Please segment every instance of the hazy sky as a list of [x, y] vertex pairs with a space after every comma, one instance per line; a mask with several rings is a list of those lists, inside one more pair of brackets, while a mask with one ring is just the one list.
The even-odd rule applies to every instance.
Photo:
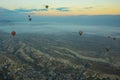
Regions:
[[[0, 0], [0, 7], [3, 8], [16, 11], [16, 12], [27, 13], [31, 13], [37, 15], [82, 15], [80, 14], [85, 15], [93, 15], [110, 14], [119, 15], [120, 13], [120, 0]], [[49, 9], [47, 10], [45, 9], [45, 5], [49, 5]]]

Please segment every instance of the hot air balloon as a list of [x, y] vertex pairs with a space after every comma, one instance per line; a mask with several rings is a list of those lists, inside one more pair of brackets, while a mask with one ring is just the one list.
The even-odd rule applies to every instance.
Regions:
[[79, 35], [82, 36], [83, 32], [81, 31], [80, 30]]
[[33, 20], [31, 19], [33, 18], [29, 18], [29, 21]]
[[47, 5], [45, 7], [47, 10], [49, 6]]
[[33, 20], [32, 19], [30, 15], [28, 15], [29, 21]]
[[113, 40], [116, 40], [115, 36], [114, 38], [113, 36]]
[[15, 31], [12, 31], [11, 34], [13, 37], [17, 34], [16, 33]]

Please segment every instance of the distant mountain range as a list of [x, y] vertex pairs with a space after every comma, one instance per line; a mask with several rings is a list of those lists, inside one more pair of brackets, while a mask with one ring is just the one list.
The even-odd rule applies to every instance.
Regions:
[[[120, 15], [86, 15], [70, 16], [41, 16], [43, 15], [39, 16], [31, 14], [32, 19], [33, 19], [32, 22], [50, 22], [65, 23], [73, 24], [88, 25], [99, 25], [114, 26], [120, 26]], [[29, 14], [31, 13], [21, 13], [14, 10], [10, 10], [2, 8], [0, 8], [0, 20], [8, 20], [16, 22], [17, 21], [28, 21], [28, 14]]]

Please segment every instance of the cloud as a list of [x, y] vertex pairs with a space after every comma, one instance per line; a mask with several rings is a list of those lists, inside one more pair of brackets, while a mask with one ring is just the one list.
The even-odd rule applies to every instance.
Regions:
[[66, 12], [70, 11], [70, 8], [66, 7], [58, 7], [60, 8], [56, 8], [56, 10], [64, 12]]
[[39, 9], [39, 11], [49, 11], [46, 9]]
[[13, 11], [0, 7], [0, 14], [4, 14], [7, 13], [5, 14], [13, 13]]
[[93, 9], [93, 7], [91, 6], [89, 7], [85, 7], [82, 9]]
[[16, 9], [13, 11], [20, 12], [32, 12], [37, 11], [35, 12], [40, 11], [47, 11], [47, 9]]
[[28, 12], [37, 11], [37, 9], [16, 9], [13, 11], [20, 12]]
[[90, 10], [94, 8], [95, 7], [90, 6], [88, 7], [84, 7], [80, 9], [79, 10], [79, 11]]
[[12, 15], [15, 15], [17, 13], [15, 12], [14, 11], [3, 8], [0, 7], [0, 19], [6, 18]]
[[24, 17], [27, 15], [25, 14], [20, 14], [20, 13], [13, 10], [9, 10], [4, 8], [0, 8], [0, 21], [5, 21], [3, 22], [8, 21], [13, 21], [17, 20], [24, 19]]

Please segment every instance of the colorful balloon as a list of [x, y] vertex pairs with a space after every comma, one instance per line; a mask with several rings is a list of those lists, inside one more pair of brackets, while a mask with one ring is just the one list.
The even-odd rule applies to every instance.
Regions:
[[79, 35], [82, 36], [83, 32], [81, 31], [80, 30]]
[[48, 9], [49, 6], [47, 5], [44, 7]]
[[16, 33], [15, 31], [12, 31], [11, 34], [13, 37], [17, 34]]

